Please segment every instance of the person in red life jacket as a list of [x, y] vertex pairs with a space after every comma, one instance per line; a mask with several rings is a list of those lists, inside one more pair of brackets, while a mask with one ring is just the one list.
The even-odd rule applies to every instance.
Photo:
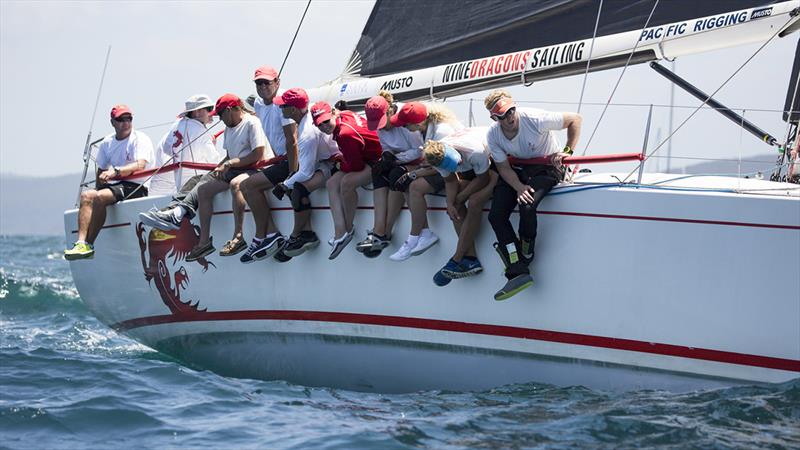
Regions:
[[326, 184], [329, 195], [330, 208], [334, 223], [335, 235], [331, 243], [333, 248], [329, 257], [331, 260], [337, 257], [354, 236], [354, 218], [358, 202], [357, 187], [369, 184], [372, 180], [372, 171], [370, 166], [380, 159], [382, 150], [379, 138], [375, 131], [369, 130], [365, 119], [351, 111], [332, 110], [328, 102], [318, 102], [311, 106], [311, 115], [315, 124], [323, 134], [331, 135], [336, 142], [341, 153], [340, 171], [332, 175]]
[[[398, 189], [408, 190], [408, 203], [411, 214], [412, 223], [409, 235], [399, 250], [389, 257], [394, 261], [404, 261], [413, 256], [420, 255], [439, 241], [438, 236], [428, 227], [426, 194], [433, 194], [444, 189], [445, 185], [443, 177], [433, 168], [427, 165], [409, 171], [398, 179], [396, 185]], [[389, 121], [396, 127], [404, 127], [413, 132], [418, 132], [422, 134], [424, 141], [433, 140], [440, 140], [464, 128], [451, 111], [440, 104], [425, 104], [417, 102], [406, 103]]]
[[[563, 112], [553, 112], [531, 108], [518, 108], [509, 94], [501, 90], [497, 90], [486, 96], [485, 105], [495, 123], [490, 127], [487, 137], [489, 149], [500, 176], [493, 192], [493, 199], [488, 218], [498, 240], [495, 246], [506, 268], [505, 275], [508, 281], [494, 296], [495, 300], [505, 300], [532, 285], [529, 267], [534, 257], [534, 246], [537, 230], [537, 207], [550, 190], [563, 178], [562, 159], [571, 154], [579, 139], [582, 121], [581, 116], [575, 113]], [[508, 158], [527, 159], [539, 157], [549, 157], [551, 165], [512, 164]], [[511, 213], [518, 207], [519, 213], [519, 236], [510, 222]], [[567, 140], [565, 148], [560, 145], [555, 132], [563, 129], [567, 129]]]
[[146, 165], [154, 160], [154, 152], [152, 142], [148, 136], [142, 132], [133, 129], [133, 113], [127, 105], [117, 105], [111, 109], [111, 124], [116, 132], [106, 136], [100, 144], [96, 159], [97, 170], [95, 188], [81, 192], [78, 219], [78, 239], [71, 249], [64, 250], [64, 256], [66, 260], [88, 259], [94, 256], [94, 243], [106, 219], [106, 208], [118, 202], [148, 195], [147, 177], [138, 177], [127, 180], [119, 180], [120, 177], [128, 176], [139, 170], [145, 169]]

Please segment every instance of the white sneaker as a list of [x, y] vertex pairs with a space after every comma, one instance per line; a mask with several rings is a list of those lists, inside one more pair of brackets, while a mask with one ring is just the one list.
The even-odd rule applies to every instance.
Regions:
[[417, 245], [421, 237], [413, 236], [409, 236], [399, 250], [390, 256], [390, 259], [394, 261], [404, 261], [408, 259], [412, 256], [412, 251]]
[[423, 253], [439, 241], [439, 237], [434, 233], [428, 229], [424, 229], [421, 233], [417, 245], [412, 249], [410, 255], [417, 256]]

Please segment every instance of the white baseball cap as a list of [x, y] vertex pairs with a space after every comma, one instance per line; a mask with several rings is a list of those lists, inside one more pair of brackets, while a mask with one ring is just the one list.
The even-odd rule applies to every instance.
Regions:
[[198, 110], [209, 107], [214, 108], [214, 103], [209, 96], [202, 94], [197, 94], [199, 95], [194, 95], [188, 98], [185, 103], [185, 110], [179, 114], [179, 117], [183, 117], [190, 112]]

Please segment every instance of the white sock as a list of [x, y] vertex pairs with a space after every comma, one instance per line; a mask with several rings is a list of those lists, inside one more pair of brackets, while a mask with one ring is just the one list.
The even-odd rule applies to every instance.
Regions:
[[421, 236], [409, 235], [406, 242], [412, 247], [416, 246]]
[[185, 214], [185, 211], [183, 207], [178, 206], [178, 207], [173, 208], [173, 214], [175, 218], [180, 222]]
[[277, 235], [278, 233], [276, 232], [271, 233], [267, 234], [265, 238], [271, 238]]
[[252, 241], [256, 243], [259, 244], [266, 238], [262, 238], [254, 237]]

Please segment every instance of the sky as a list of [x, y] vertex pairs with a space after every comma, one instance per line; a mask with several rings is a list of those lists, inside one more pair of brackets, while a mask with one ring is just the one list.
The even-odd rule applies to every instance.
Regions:
[[[68, 2], [0, 0], [0, 173], [48, 177], [82, 170], [82, 151], [90, 125], [108, 45], [113, 47], [92, 130], [93, 141], [112, 131], [107, 113], [114, 104], [127, 103], [135, 112], [135, 125], [157, 142], [169, 126], [145, 127], [172, 122], [188, 96], [203, 92], [214, 98], [231, 91], [243, 97], [253, 92], [252, 75], [255, 68], [266, 63], [279, 69], [307, 2], [301, 1]], [[594, 128], [599, 125], [587, 154], [641, 152], [649, 104], [669, 104], [670, 84], [645, 65], [628, 68], [612, 101], [625, 106], [612, 106], [599, 123], [601, 111], [622, 69], [590, 74], [582, 107], [584, 126], [578, 152], [582, 152]], [[320, 86], [340, 74], [372, 9], [373, 1], [313, 1], [281, 77], [283, 88]], [[769, 44], [715, 97], [730, 107], [745, 111], [745, 116], [777, 137], [785, 136], [786, 128], [780, 117], [798, 37], [797, 33]], [[700, 161], [694, 158], [751, 159], [772, 161], [777, 153], [712, 111], [702, 111], [676, 133], [672, 142], [672, 171]], [[675, 62], [677, 73], [709, 93], [715, 90], [760, 46], [750, 45], [682, 57]], [[527, 105], [553, 110], [575, 111], [584, 77], [572, 77], [509, 88], [516, 99]], [[482, 107], [483, 92], [446, 100], [466, 124], [471, 97], [478, 125], [489, 125], [489, 119]], [[668, 109], [655, 107], [649, 145], [651, 150], [668, 136]], [[687, 107], [675, 109], [675, 127], [700, 103], [677, 89], [674, 104]], [[665, 170], [666, 159], [653, 158], [647, 170]], [[666, 156], [666, 145], [656, 155]]]

